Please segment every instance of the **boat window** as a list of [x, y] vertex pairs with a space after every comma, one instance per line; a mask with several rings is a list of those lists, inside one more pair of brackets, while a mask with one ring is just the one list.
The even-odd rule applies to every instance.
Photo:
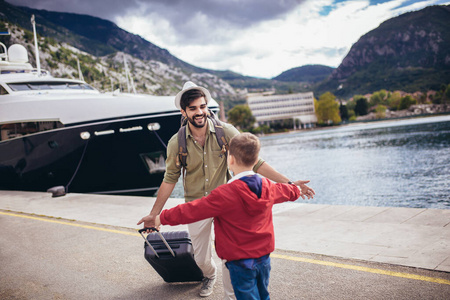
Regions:
[[14, 91], [18, 91], [39, 90], [64, 90], [68, 89], [87, 90], [95, 90], [87, 84], [83, 83], [63, 82], [25, 82], [23, 83], [11, 83], [7, 85]]
[[43, 121], [41, 122], [28, 122], [14, 123], [4, 124], [0, 125], [0, 141], [2, 141], [22, 136], [34, 133], [45, 131], [64, 127], [62, 123], [58, 121]]
[[8, 86], [14, 91], [19, 91], [30, 90], [31, 88], [26, 85], [28, 84], [9, 84]]
[[9, 94], [5, 88], [1, 85], [0, 86], [0, 95], [5, 95]]
[[78, 84], [68, 84], [68, 87], [71, 89], [83, 89], [84, 87], [82, 85]]

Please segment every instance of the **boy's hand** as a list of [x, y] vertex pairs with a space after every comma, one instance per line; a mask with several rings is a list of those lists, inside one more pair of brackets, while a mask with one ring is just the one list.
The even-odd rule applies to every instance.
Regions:
[[161, 224], [160, 219], [160, 215], [157, 215], [155, 219], [155, 226], [159, 231], [160, 229]]
[[315, 192], [312, 188], [308, 187], [306, 184], [310, 182], [309, 180], [304, 181], [302, 180], [298, 180], [293, 183], [298, 186], [299, 186], [301, 191], [301, 195], [302, 199], [305, 199], [305, 195], [308, 199], [310, 199], [314, 198]]

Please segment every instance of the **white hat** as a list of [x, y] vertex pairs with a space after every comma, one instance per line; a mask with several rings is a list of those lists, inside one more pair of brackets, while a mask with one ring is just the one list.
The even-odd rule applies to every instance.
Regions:
[[211, 100], [211, 96], [209, 91], [205, 88], [197, 86], [196, 84], [190, 81], [187, 81], [184, 85], [182, 91], [181, 91], [176, 95], [175, 100], [175, 106], [179, 109], [181, 109], [180, 102], [182, 95], [187, 91], [195, 89], [202, 91], [205, 95], [205, 98], [207, 105], [210, 100]]

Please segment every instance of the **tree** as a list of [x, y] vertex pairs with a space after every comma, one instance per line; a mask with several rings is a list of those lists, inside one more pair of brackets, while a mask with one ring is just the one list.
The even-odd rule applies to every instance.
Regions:
[[263, 124], [261, 125], [256, 128], [252, 129], [252, 133], [257, 134], [266, 134], [271, 132], [271, 128], [267, 125], [265, 124]]
[[350, 111], [354, 111], [356, 105], [356, 101], [355, 98], [352, 98], [352, 99], [348, 101], [346, 105], [348, 110]]
[[379, 90], [381, 91], [374, 92], [370, 98], [370, 104], [371, 106], [375, 106], [379, 104], [385, 104], [385, 101], [387, 97], [387, 91], [385, 90]]
[[232, 108], [228, 113], [228, 121], [235, 126], [240, 129], [244, 131], [249, 131], [252, 129], [254, 122], [255, 124], [255, 119], [252, 114], [250, 109], [247, 104], [243, 104], [241, 105], [237, 105]]
[[344, 105], [341, 103], [339, 107], [339, 112], [342, 120], [348, 120], [349, 118], [349, 113], [346, 105]]
[[328, 92], [319, 97], [319, 100], [317, 104], [317, 108], [316, 113], [319, 123], [330, 123], [337, 124], [342, 121], [339, 115], [339, 103], [335, 101], [335, 97], [332, 93]]
[[447, 85], [443, 84], [442, 84], [440, 88], [435, 94], [431, 96], [432, 103], [435, 104], [446, 104], [450, 98], [450, 84]]
[[386, 117], [386, 108], [387, 110], [386, 106], [382, 105], [378, 105], [376, 108], [375, 112], [377, 120], [378, 119], [382, 119]]
[[440, 92], [438, 91], [433, 95], [431, 97], [432, 103], [435, 104], [441, 104], [442, 96]]
[[443, 93], [443, 102], [444, 104], [448, 103], [448, 102], [450, 99], [450, 85], [449, 83], [446, 87], [444, 92]]
[[397, 110], [398, 107], [400, 103], [401, 99], [402, 98], [400, 93], [398, 92], [393, 92], [395, 93], [390, 93], [388, 98], [387, 101], [388, 106], [390, 110]]
[[348, 110], [349, 120], [350, 121], [356, 121], [356, 116], [354, 110]]
[[414, 99], [409, 95], [406, 96], [402, 98], [398, 107], [398, 110], [408, 109], [411, 105], [416, 104], [416, 100]]
[[355, 109], [354, 110], [356, 115], [359, 116], [367, 115], [368, 113], [368, 109], [369, 107], [367, 99], [363, 96], [362, 95], [358, 95], [353, 98], [357, 101], [356, 102]]

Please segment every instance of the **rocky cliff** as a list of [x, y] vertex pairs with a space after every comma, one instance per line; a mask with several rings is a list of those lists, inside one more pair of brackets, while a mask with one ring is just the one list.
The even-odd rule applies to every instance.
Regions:
[[353, 46], [338, 68], [332, 74], [330, 79], [322, 84], [322, 88], [333, 90], [339, 94], [356, 93], [369, 93], [380, 89], [414, 91], [419, 90], [438, 89], [441, 84], [446, 84], [450, 82], [450, 6], [431, 6], [419, 11], [407, 13], [383, 22], [380, 26], [361, 37]]

